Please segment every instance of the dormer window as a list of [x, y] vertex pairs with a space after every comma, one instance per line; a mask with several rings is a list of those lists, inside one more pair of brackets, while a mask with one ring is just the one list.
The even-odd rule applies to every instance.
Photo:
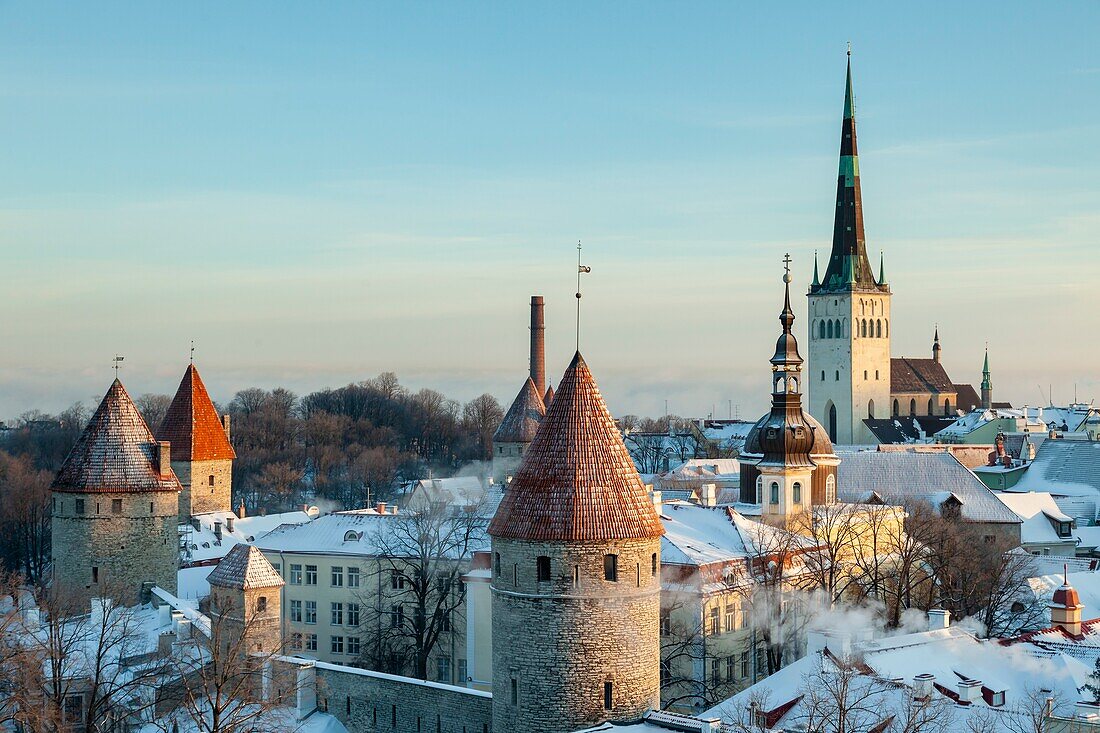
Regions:
[[1059, 522], [1057, 528], [1057, 533], [1060, 538], [1067, 538], [1071, 536], [1071, 532], [1072, 526], [1070, 522]]
[[348, 530], [344, 536], [344, 542], [357, 542], [360, 538], [360, 534], [353, 530]]

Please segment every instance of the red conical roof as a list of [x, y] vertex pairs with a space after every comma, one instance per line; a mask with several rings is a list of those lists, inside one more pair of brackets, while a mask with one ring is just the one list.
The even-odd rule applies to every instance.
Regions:
[[53, 488], [60, 491], [105, 493], [118, 492], [178, 491], [181, 487], [174, 473], [159, 474], [155, 439], [121, 382], [116, 378], [55, 478]]
[[493, 436], [493, 442], [514, 443], [518, 442], [527, 443], [532, 441], [541, 422], [546, 413], [546, 409], [534, 383], [529, 376]]
[[213, 404], [195, 366], [191, 364], [187, 369], [162, 423], [157, 430], [157, 440], [171, 441], [171, 460], [176, 461], [196, 461], [234, 459], [236, 456]]
[[541, 541], [594, 541], [654, 538], [663, 535], [663, 527], [624, 443], [586, 364], [578, 351], [563, 377], [549, 409], [526, 454], [517, 474], [507, 489], [489, 528], [489, 534], [495, 537]]

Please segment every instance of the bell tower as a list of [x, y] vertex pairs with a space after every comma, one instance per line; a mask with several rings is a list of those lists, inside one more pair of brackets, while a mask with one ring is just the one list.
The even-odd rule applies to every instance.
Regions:
[[881, 260], [877, 279], [867, 256], [862, 209], [851, 69], [849, 48], [832, 248], [823, 278], [819, 278], [816, 259], [814, 277], [808, 293], [809, 335], [809, 372], [807, 381], [810, 412], [826, 427], [833, 442], [843, 444], [871, 442], [873, 437], [862, 421], [866, 418], [887, 417], [890, 413], [890, 289], [884, 274], [884, 264]]

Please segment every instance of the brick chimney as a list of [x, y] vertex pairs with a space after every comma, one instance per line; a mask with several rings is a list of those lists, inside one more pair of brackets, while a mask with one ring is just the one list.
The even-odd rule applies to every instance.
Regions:
[[546, 388], [544, 336], [545, 332], [544, 315], [544, 296], [534, 295], [531, 297], [530, 354], [530, 376], [535, 385], [537, 392], [540, 396], [544, 395]]
[[158, 464], [158, 473], [162, 476], [168, 476], [171, 472], [171, 455], [170, 442], [161, 440], [158, 444], [157, 454]]
[[224, 431], [227, 438], [231, 440], [231, 417], [228, 413], [222, 415], [222, 426]]

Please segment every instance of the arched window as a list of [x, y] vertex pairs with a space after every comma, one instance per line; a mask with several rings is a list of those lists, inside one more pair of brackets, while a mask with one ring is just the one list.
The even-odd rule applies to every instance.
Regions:
[[910, 416], [916, 416], [916, 403], [915, 399], [911, 399], [909, 412]]
[[889, 324], [887, 319], [885, 322], [884, 320], [885, 326], [885, 337], [889, 338]]
[[834, 404], [830, 404], [828, 412], [829, 431], [829, 435], [832, 442], [837, 442], [837, 411]]
[[796, 378], [792, 376], [788, 378], [788, 393], [795, 393], [798, 391], [798, 387]]
[[833, 324], [832, 320], [829, 320], [827, 326], [827, 338], [833, 338]]
[[867, 381], [868, 379], [868, 370], [864, 370], [864, 380]]
[[883, 335], [882, 330], [882, 320], [876, 320], [876, 338], [882, 338]]
[[548, 582], [551, 578], [551, 571], [550, 558], [547, 556], [538, 556], [536, 560], [537, 572], [537, 582]]
[[836, 501], [836, 481], [834, 476], [830, 475], [826, 478], [825, 495], [825, 502], [828, 504], [834, 504]]
[[835, 381], [839, 382], [839, 370], [836, 370], [835, 373]]
[[783, 392], [784, 380], [781, 376], [776, 379], [774, 387], [774, 393], [779, 394]]
[[868, 419], [875, 419], [874, 408], [874, 401], [869, 399], [868, 404]]
[[928, 401], [928, 410], [927, 414], [931, 417], [934, 413], [934, 399], [930, 397]]
[[895, 417], [899, 415], [899, 409], [900, 411], [899, 402], [896, 398], [893, 402], [893, 411], [892, 413]]
[[760, 505], [762, 502], [763, 477], [758, 475], [756, 482], [755, 503]]
[[344, 536], [344, 542], [357, 542], [361, 538], [361, 534], [353, 530], [348, 530]]
[[824, 369], [821, 372], [821, 381], [825, 381], [826, 378]]
[[656, 552], [651, 555], [651, 575], [655, 577], [657, 575], [658, 567], [658, 557]]
[[774, 505], [779, 503], [779, 484], [776, 482], [772, 482], [770, 488], [770, 503]]
[[867, 319], [863, 319], [861, 322], [861, 337], [868, 337], [867, 328]]
[[877, 382], [880, 378], [879, 374], [879, 370], [875, 370], [876, 377], [875, 377]]
[[948, 417], [951, 413], [951, 406], [949, 398], [946, 398], [944, 402], [944, 415]]
[[824, 339], [826, 338], [826, 323], [823, 319], [819, 325], [819, 338]]
[[800, 482], [794, 482], [792, 489], [792, 499], [794, 504], [801, 504], [802, 496], [802, 486]]

